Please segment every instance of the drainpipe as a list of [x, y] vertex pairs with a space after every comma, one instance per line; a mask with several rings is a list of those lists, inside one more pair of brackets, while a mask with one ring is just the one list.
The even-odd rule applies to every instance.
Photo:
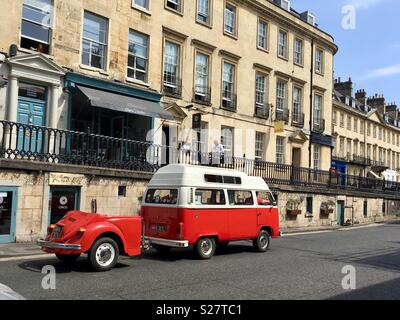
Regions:
[[314, 73], [314, 38], [312, 38], [311, 45], [312, 46], [311, 51], [311, 64], [310, 91], [310, 134], [309, 153], [309, 167], [311, 170], [312, 164], [312, 150], [311, 137], [311, 133], [313, 129], [313, 93]]

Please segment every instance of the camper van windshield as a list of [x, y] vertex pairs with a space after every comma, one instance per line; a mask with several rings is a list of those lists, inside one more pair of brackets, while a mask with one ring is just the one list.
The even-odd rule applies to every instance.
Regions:
[[178, 195], [178, 190], [176, 189], [149, 189], [147, 193], [145, 202], [147, 203], [158, 204], [175, 204], [177, 203]]

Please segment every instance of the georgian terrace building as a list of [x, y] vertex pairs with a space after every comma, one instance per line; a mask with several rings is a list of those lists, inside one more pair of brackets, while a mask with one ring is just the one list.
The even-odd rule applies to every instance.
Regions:
[[339, 78], [335, 83], [332, 117], [334, 142], [333, 160], [332, 164], [337, 171], [356, 176], [371, 176], [380, 179], [384, 179], [389, 182], [394, 181], [399, 181], [400, 157], [400, 129], [397, 106], [394, 103], [390, 104], [386, 104], [383, 95], [377, 95], [367, 98], [367, 93], [363, 90], [359, 90], [353, 96], [353, 85], [351, 79], [342, 82]]
[[[127, 215], [136, 214], [146, 183], [160, 164], [183, 161], [179, 147], [190, 162], [198, 153], [209, 154], [215, 141], [223, 144], [225, 157], [220, 164], [241, 169], [265, 177], [278, 192], [282, 227], [343, 224], [349, 213], [345, 208], [345, 201], [361, 201], [361, 195], [330, 190], [328, 186], [335, 185], [330, 174], [332, 146], [332, 121], [333, 57], [338, 49], [331, 36], [317, 27], [315, 17], [308, 12], [297, 13], [288, 0], [192, 0], [113, 0], [107, 1], [19, 0], [4, 3], [0, 15], [3, 24], [0, 30], [0, 96], [0, 155], [0, 193], [3, 224], [0, 233], [0, 242], [29, 241], [44, 234], [49, 223], [57, 221], [68, 210], [77, 209]], [[361, 213], [359, 221], [375, 221], [383, 201], [383, 197], [369, 200], [372, 213], [366, 216]], [[321, 217], [320, 211], [332, 202], [338, 205], [338, 213], [329, 208]], [[288, 212], [301, 212], [300, 216], [293, 216]]]

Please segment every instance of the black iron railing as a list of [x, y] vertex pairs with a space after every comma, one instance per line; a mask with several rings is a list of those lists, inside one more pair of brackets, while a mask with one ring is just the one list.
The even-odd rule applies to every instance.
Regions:
[[269, 104], [267, 103], [262, 104], [256, 103], [255, 110], [255, 117], [261, 118], [264, 119], [269, 119], [270, 111]]
[[237, 157], [232, 157], [218, 153], [205, 153], [163, 146], [151, 143], [110, 137], [87, 133], [56, 129], [11, 122], [0, 120], [0, 159], [27, 160], [58, 164], [70, 164], [95, 167], [125, 169], [152, 173], [164, 165], [177, 163], [208, 166], [239, 170], [249, 175], [263, 177], [269, 184], [344, 189], [371, 192], [400, 193], [400, 183], [368, 177], [355, 176], [343, 174], [333, 171], [325, 171], [268, 162]]
[[284, 121], [286, 123], [290, 122], [289, 121], [289, 109], [285, 109], [283, 110], [276, 110], [275, 119], [275, 121]]
[[167, 73], [164, 76], [163, 90], [163, 94], [170, 97], [181, 98], [182, 96], [182, 81], [180, 78], [176, 78]]
[[305, 117], [304, 113], [299, 113], [293, 112], [292, 115], [292, 124], [293, 126], [303, 128], [304, 126]]
[[193, 96], [193, 102], [206, 105], [210, 105], [211, 103], [211, 88], [209, 87], [200, 86], [196, 85], [194, 89]]

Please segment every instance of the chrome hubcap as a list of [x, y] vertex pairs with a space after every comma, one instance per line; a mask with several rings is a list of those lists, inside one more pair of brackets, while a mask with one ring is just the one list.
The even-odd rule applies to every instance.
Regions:
[[114, 247], [110, 244], [109, 243], [105, 243], [101, 245], [100, 245], [96, 251], [96, 260], [98, 264], [104, 267], [106, 267], [110, 265], [114, 259], [115, 257], [115, 251]]
[[268, 245], [268, 238], [264, 235], [263, 234], [260, 238], [260, 242], [263, 249], [264, 248]]
[[211, 254], [212, 250], [212, 243], [210, 239], [203, 239], [200, 244], [201, 250], [203, 254], [207, 256], [207, 255]]

